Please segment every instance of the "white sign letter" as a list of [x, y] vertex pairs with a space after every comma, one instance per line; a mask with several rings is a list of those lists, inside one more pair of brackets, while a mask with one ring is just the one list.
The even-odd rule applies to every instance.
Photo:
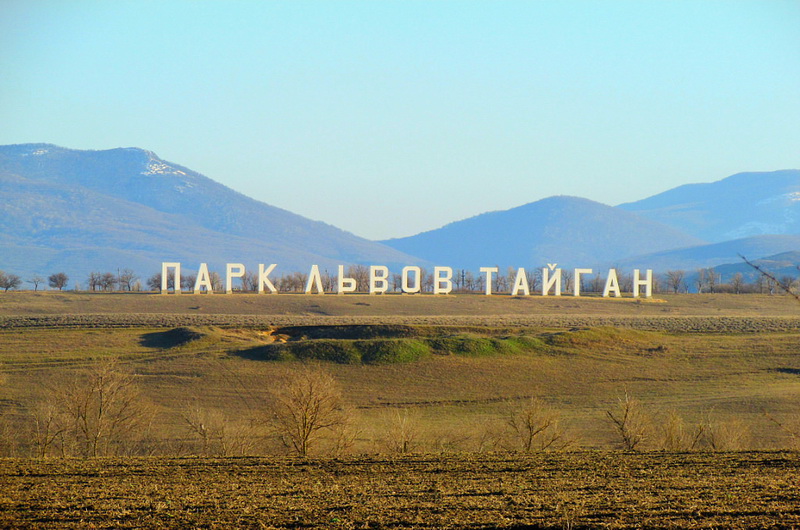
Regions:
[[199, 267], [197, 276], [196, 281], [194, 287], [194, 293], [199, 293], [203, 287], [209, 295], [213, 293], [213, 288], [208, 269], [207, 263], [201, 263]]
[[524, 268], [518, 268], [512, 291], [510, 296], [516, 296], [521, 288], [524, 295], [528, 296], [530, 293], [526, 273]]
[[316, 288], [318, 294], [324, 294], [321, 277], [319, 270], [318, 265], [314, 264], [311, 268], [309, 275], [307, 284], [305, 290], [305, 294], [311, 294], [312, 288]]
[[608, 275], [603, 293], [603, 297], [608, 297], [611, 292], [614, 292], [614, 296], [617, 298], [621, 297], [620, 289], [619, 284], [617, 273], [615, 269], [609, 269]]
[[337, 287], [337, 293], [342, 294], [350, 292], [355, 292], [357, 288], [357, 284], [356, 280], [352, 278], [348, 278], [344, 276], [345, 272], [343, 264], [338, 266]]
[[434, 285], [433, 294], [449, 294], [452, 290], [452, 276], [453, 272], [451, 267], [434, 267]]
[[178, 262], [162, 262], [161, 294], [168, 294], [168, 279], [169, 269], [174, 269], [174, 293], [179, 295], [181, 291], [180, 282], [180, 278], [181, 264]]
[[485, 293], [487, 296], [492, 294], [492, 274], [500, 272], [498, 267], [481, 267], [480, 272], [486, 274], [485, 283]]
[[[556, 268], [557, 264], [548, 264], [548, 267], [542, 269], [542, 296], [548, 296], [551, 287], [555, 288], [554, 296], [561, 296], [561, 286], [562, 272], [560, 268]], [[556, 274], [551, 278], [549, 274], [551, 269]]]
[[[421, 268], [417, 266], [407, 266], [402, 269], [402, 292], [408, 294], [419, 293], [421, 290]], [[413, 287], [409, 285], [409, 273], [414, 273], [415, 279]]]
[[271, 294], [275, 294], [277, 290], [268, 277], [271, 272], [276, 268], [277, 264], [272, 264], [267, 268], [265, 268], [264, 264], [259, 264], [258, 283], [258, 294], [264, 294], [264, 286], [269, 290]]
[[647, 268], [645, 279], [643, 280], [640, 279], [640, 273], [639, 269], [634, 269], [633, 288], [633, 292], [634, 298], [638, 298], [640, 294], [640, 287], [645, 287], [645, 297], [649, 299], [652, 295], [652, 270]]
[[245, 266], [240, 263], [226, 263], [226, 294], [232, 294], [232, 284], [233, 278], [240, 278], [244, 276], [245, 272]]
[[580, 268], [582, 269], [574, 269], [574, 296], [579, 297], [580, 295], [580, 284], [581, 286], [580, 278], [582, 274], [592, 274], [594, 270], [590, 269]]
[[389, 276], [389, 269], [385, 266], [370, 266], [369, 289], [369, 294], [383, 294], [388, 290], [389, 286], [388, 278]]

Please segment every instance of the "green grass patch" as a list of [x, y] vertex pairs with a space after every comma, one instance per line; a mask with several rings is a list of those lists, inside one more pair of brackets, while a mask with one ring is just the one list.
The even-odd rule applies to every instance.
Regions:
[[331, 339], [297, 340], [279, 344], [269, 345], [249, 350], [247, 356], [251, 358], [261, 358], [267, 360], [316, 360], [333, 362], [343, 364], [390, 364], [415, 362], [432, 355], [453, 355], [469, 357], [484, 357], [527, 353], [533, 351], [539, 351], [546, 347], [545, 343], [537, 338], [525, 336], [499, 337], [486, 337], [470, 334], [463, 334], [446, 337], [370, 339], [362, 340], [339, 340]]

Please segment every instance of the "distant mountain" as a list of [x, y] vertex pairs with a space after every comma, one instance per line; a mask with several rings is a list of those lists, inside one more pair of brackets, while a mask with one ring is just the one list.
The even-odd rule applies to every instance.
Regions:
[[421, 261], [389, 247], [247, 197], [185, 167], [162, 160], [152, 152], [136, 148], [124, 148], [101, 151], [72, 150], [46, 144], [0, 146], [0, 269], [23, 276], [64, 271], [82, 284], [90, 271], [106, 272], [129, 267], [144, 277], [160, 270], [161, 261], [182, 261], [189, 269], [206, 260], [211, 268], [221, 269], [226, 262], [242, 262], [254, 268], [259, 263], [279, 263], [276, 273], [308, 269], [312, 263], [331, 269], [338, 264], [375, 263], [397, 266]]
[[508, 210], [486, 213], [410, 237], [387, 240], [383, 243], [405, 253], [416, 255], [433, 262], [476, 270], [480, 266], [506, 266], [529, 267], [558, 262], [562, 266], [592, 266], [596, 264], [661, 250], [698, 245], [705, 242], [673, 228], [626, 211], [581, 198], [560, 196], [549, 198]]
[[781, 171], [740, 173], [716, 182], [681, 186], [640, 201], [618, 205], [622, 209], [671, 226], [712, 243], [766, 234], [800, 234], [800, 170], [783, 170]]
[[[746, 256], [751, 262], [774, 276], [775, 278], [780, 279], [785, 276], [799, 277], [800, 273], [797, 266], [800, 266], [800, 251], [790, 251], [764, 257], [760, 259], [752, 259], [748, 256]], [[736, 262], [723, 264], [715, 267], [715, 272], [721, 276], [723, 282], [728, 282], [735, 274], [740, 273], [747, 281], [751, 282], [759, 273], [754, 268], [740, 260]]]
[[739, 255], [744, 256], [751, 260], [786, 252], [790, 252], [800, 248], [800, 235], [763, 235], [723, 242], [665, 251], [631, 257], [626, 259], [619, 260], [613, 263], [623, 268], [631, 268], [645, 264], [656, 271], [677, 270], [686, 270], [691, 271], [701, 268], [716, 267], [724, 264], [743, 263]]

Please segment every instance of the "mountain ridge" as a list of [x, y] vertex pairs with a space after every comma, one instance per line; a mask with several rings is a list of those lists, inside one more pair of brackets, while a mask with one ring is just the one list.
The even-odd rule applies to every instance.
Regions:
[[[244, 262], [249, 268], [259, 263], [279, 263], [279, 274], [307, 270], [313, 263], [334, 273], [336, 264], [381, 264], [396, 268], [406, 265], [444, 265], [477, 270], [480, 266], [536, 267], [556, 262], [565, 267], [600, 267], [608, 264], [662, 270], [683, 262], [683, 268], [706, 267], [735, 260], [739, 253], [756, 259], [800, 248], [800, 171], [742, 172], [713, 183], [686, 184], [641, 200], [613, 207], [580, 197], [553, 196], [505, 210], [486, 212], [408, 237], [372, 242], [321, 221], [314, 221], [281, 208], [251, 198], [186, 167], [160, 158], [154, 151], [133, 147], [102, 150], [80, 150], [39, 143], [0, 146], [0, 268], [9, 272], [44, 275], [65, 269], [79, 281], [91, 271], [109, 271], [128, 266], [143, 275], [159, 271], [161, 261], [182, 261], [188, 269], [204, 261], [218, 270], [227, 262]], [[757, 232], [746, 237], [715, 240], [735, 232]], [[761, 233], [775, 226], [788, 233], [773, 235]]]

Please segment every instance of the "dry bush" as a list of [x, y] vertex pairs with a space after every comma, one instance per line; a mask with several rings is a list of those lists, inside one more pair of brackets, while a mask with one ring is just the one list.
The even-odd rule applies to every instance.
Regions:
[[327, 436], [336, 438], [336, 433], [349, 422], [348, 413], [339, 384], [329, 373], [320, 367], [304, 365], [300, 368], [291, 369], [272, 393], [269, 408], [269, 420], [274, 432], [286, 449], [295, 454], [305, 456]]
[[671, 410], [666, 415], [661, 424], [662, 438], [661, 445], [661, 449], [671, 452], [695, 451], [699, 447], [705, 432], [705, 423], [701, 423], [693, 426], [687, 425], [683, 418], [675, 410]]
[[776, 424], [783, 433], [789, 437], [789, 449], [796, 450], [800, 449], [800, 415], [796, 414], [786, 419], [782, 420], [775, 416], [769, 413], [765, 413], [767, 419]]
[[650, 422], [640, 402], [634, 398], [632, 398], [626, 390], [623, 398], [620, 398], [616, 412], [606, 411], [607, 416], [611, 421], [620, 438], [622, 448], [628, 451], [633, 451], [640, 450], [647, 439], [648, 432], [650, 428]]
[[254, 419], [250, 418], [238, 418], [234, 420], [219, 409], [202, 406], [197, 399], [185, 402], [181, 410], [180, 415], [184, 425], [189, 434], [197, 440], [199, 447], [194, 453], [206, 456], [242, 456], [252, 454], [256, 451], [256, 441], [259, 430]]
[[505, 424], [510, 431], [513, 448], [525, 452], [531, 452], [551, 450], [560, 450], [564, 449], [573, 443], [566, 435], [561, 425], [560, 414], [541, 399], [531, 398], [520, 405], [509, 407], [505, 417]]
[[418, 413], [412, 412], [406, 408], [387, 411], [385, 422], [386, 426], [383, 435], [376, 440], [378, 446], [383, 450], [392, 453], [404, 454], [413, 452], [419, 448], [420, 444], [421, 431]]
[[741, 420], [737, 418], [726, 421], [715, 420], [713, 417], [713, 412], [709, 411], [705, 417], [704, 422], [702, 441], [705, 448], [711, 451], [734, 451], [743, 449], [747, 446], [750, 438], [750, 431], [746, 424]]
[[114, 360], [101, 362], [65, 385], [60, 389], [64, 412], [70, 424], [68, 430], [74, 439], [79, 453], [85, 456], [97, 457], [105, 455], [130, 453], [140, 438], [147, 433], [152, 412], [145, 403], [137, 387], [134, 376]]

